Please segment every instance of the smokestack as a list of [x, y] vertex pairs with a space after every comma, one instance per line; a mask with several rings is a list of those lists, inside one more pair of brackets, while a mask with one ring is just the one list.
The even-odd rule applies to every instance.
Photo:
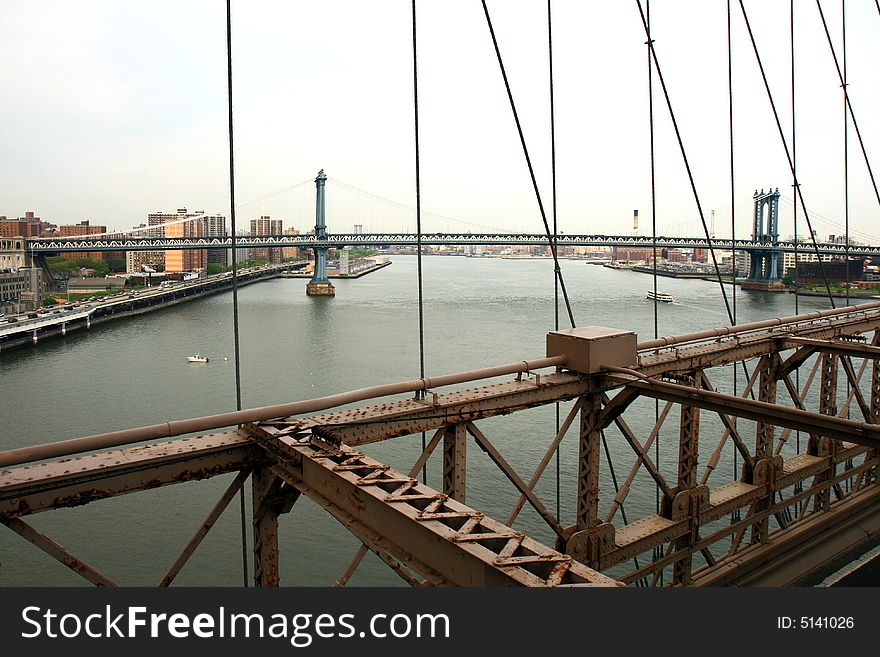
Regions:
[[638, 209], [634, 210], [633, 221], [633, 235], [636, 236], [638, 235]]

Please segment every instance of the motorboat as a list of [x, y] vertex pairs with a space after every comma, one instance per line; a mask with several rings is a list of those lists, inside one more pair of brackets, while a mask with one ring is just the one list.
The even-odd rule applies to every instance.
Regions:
[[187, 357], [187, 361], [190, 362], [205, 363], [209, 362], [208, 356], [204, 356], [197, 353]]
[[671, 294], [663, 292], [655, 292], [652, 290], [646, 291], [646, 299], [651, 300], [655, 300], [666, 303], [672, 303], [674, 300]]

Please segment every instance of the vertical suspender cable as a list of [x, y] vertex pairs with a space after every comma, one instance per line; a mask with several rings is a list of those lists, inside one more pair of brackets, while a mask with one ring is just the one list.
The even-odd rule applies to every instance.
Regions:
[[834, 61], [837, 74], [844, 92], [844, 98], [860, 147], [878, 204], [880, 204], [880, 193], [866, 149], [850, 99], [847, 92], [844, 77], [837, 59], [836, 53], [824, 15], [820, 1], [817, 0], [817, 6], [831, 54]]
[[[747, 29], [765, 89], [768, 97], [789, 167], [796, 181], [794, 166], [776, 107], [752, 30], [743, 1], [739, 0], [739, 4], [745, 25]], [[813, 232], [811, 223], [799, 184], [795, 183], [795, 192], [804, 212], [804, 217], [810, 234], [813, 247], [823, 279], [832, 309], [836, 307], [825, 268], [819, 252], [818, 245]]]
[[849, 230], [849, 206], [848, 183], [848, 124], [846, 95], [847, 79], [846, 34], [845, 0], [841, 0], [842, 38], [842, 59], [843, 73], [842, 88], [844, 93], [843, 104], [843, 161], [844, 183], [845, 229], [845, 246], [846, 306], [850, 306], [850, 260], [849, 253], [850, 249]]
[[558, 261], [557, 249], [550, 228], [525, 140], [518, 114], [511, 90], [486, 2], [482, 0], [482, 5], [507, 94], [530, 176], [548, 241], [551, 246], [551, 252], [554, 262], [554, 271], [562, 292], [571, 327], [575, 329], [575, 323], [567, 291]]
[[[657, 242], [655, 156], [654, 123], [653, 94], [653, 65], [651, 55], [651, 46], [653, 42], [650, 30], [650, 0], [646, 0], [647, 35], [647, 60], [648, 82], [650, 172], [651, 192], [652, 257], [653, 261], [653, 289], [654, 293], [653, 306], [654, 334], [656, 340], [659, 336], [658, 307], [657, 294], [658, 290], [657, 273]], [[660, 514], [660, 492], [659, 487], [655, 486], [655, 512]], [[660, 468], [660, 440], [655, 440], [655, 461]], [[655, 400], [655, 424], [659, 419], [659, 400]]]
[[[551, 0], [547, 0], [548, 49], [549, 69], [549, 91], [550, 113], [551, 148], [552, 209], [553, 231], [553, 241], [555, 245], [558, 238], [557, 207], [556, 167], [555, 128], [554, 82], [553, 71], [553, 52]], [[555, 261], [554, 270], [554, 329], [559, 331], [559, 278], [558, 261]], [[556, 517], [560, 517], [561, 502], [560, 463], [560, 447], [557, 446], [555, 457], [556, 483]], [[558, 401], [555, 405], [556, 435], [560, 429], [560, 405]]]
[[[230, 212], [232, 240], [232, 260], [234, 351], [235, 381], [236, 393], [236, 410], [242, 410], [241, 393], [239, 324], [238, 313], [238, 286], [236, 260], [236, 237], [234, 167], [232, 80], [231, 4], [231, 0], [226, 1], [227, 53], [227, 75], [229, 158], [230, 198]], [[240, 503], [242, 550], [243, 582], [246, 588], [248, 585], [248, 573], [247, 542], [244, 486], [240, 490]]]
[[671, 104], [671, 100], [664, 80], [655, 49], [650, 41], [649, 31], [646, 17], [640, 0], [636, 0], [637, 6], [645, 33], [648, 38], [649, 51], [653, 61], [672, 123], [676, 138], [692, 191], [713, 263], [717, 280], [720, 286], [727, 314], [731, 322], [733, 321], [730, 305], [720, 272], [713, 242], [708, 229], [692, 172], [675, 115]]
[[[417, 56], [416, 4], [416, 0], [412, 0], [412, 40], [413, 62], [413, 90], [414, 112], [415, 162], [416, 212], [417, 248], [418, 309], [419, 341], [419, 378], [425, 378], [424, 322], [423, 299], [422, 252], [420, 181], [419, 132]], [[427, 463], [422, 467], [422, 475], [423, 483], [427, 483]], [[424, 452], [426, 445], [426, 437], [423, 431], [421, 436], [422, 450]]]
[[[790, 30], [791, 52], [791, 104], [792, 126], [792, 185], [793, 189], [798, 185], [796, 174], [796, 122], [795, 101], [796, 97], [795, 90], [795, 51], [794, 12], [794, 0], [790, 1]], [[794, 274], [795, 302], [795, 315], [799, 314], [798, 258], [798, 220], [797, 205], [796, 201], [793, 205], [794, 221]], [[799, 455], [801, 450], [800, 437], [800, 431], [796, 431], [796, 450]], [[796, 389], [800, 391], [800, 382], [799, 378], [800, 368], [796, 368], [795, 372], [796, 376]]]
[[[734, 137], [733, 124], [732, 62], [732, 37], [730, 0], [727, 0], [727, 47], [728, 81], [729, 158], [730, 186], [731, 241], [732, 247], [732, 287], [731, 291], [732, 303], [732, 324], [736, 325], [737, 317], [736, 294], [737, 263], [736, 254], [735, 193]], [[738, 479], [738, 453], [734, 444], [733, 449], [733, 480]], [[733, 396], [738, 395], [737, 374], [737, 369], [735, 363], [732, 371], [733, 379]]]

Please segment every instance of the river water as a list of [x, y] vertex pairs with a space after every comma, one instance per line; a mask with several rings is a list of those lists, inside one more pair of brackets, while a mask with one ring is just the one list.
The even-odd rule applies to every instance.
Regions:
[[[235, 409], [231, 291], [100, 327], [0, 355], [0, 450]], [[239, 290], [242, 398], [244, 408], [286, 402], [419, 376], [416, 258], [396, 255], [391, 266], [356, 280], [334, 280], [338, 295], [332, 300], [307, 298], [302, 279], [274, 279]], [[426, 371], [429, 376], [543, 357], [545, 333], [554, 328], [552, 260], [514, 260], [433, 256], [423, 258]], [[158, 582], [232, 479], [232, 474], [30, 516], [27, 521], [122, 585], [152, 585]], [[644, 298], [652, 283], [649, 275], [605, 268], [576, 261], [561, 261], [576, 323], [634, 330], [642, 341], [654, 336], [653, 304]], [[280, 522], [282, 585], [332, 585], [358, 547], [355, 539], [316, 505], [303, 497]], [[237, 499], [226, 511], [175, 581], [182, 585], [240, 585], [242, 580], [240, 525]], [[555, 433], [555, 412], [551, 406], [481, 422], [480, 427], [526, 480]], [[659, 304], [659, 335], [673, 335], [729, 323], [717, 282], [660, 278], [659, 289], [675, 295], [675, 304]], [[9, 530], [0, 531], [0, 585], [80, 585], [86, 582]], [[468, 503], [503, 521], [518, 495], [486, 456], [471, 443], [468, 447]], [[795, 314], [792, 295], [737, 292], [738, 323]], [[420, 437], [405, 437], [366, 447], [367, 453], [406, 471], [420, 453]], [[561, 457], [561, 515], [565, 525], [573, 520], [576, 443], [573, 430], [563, 445]], [[350, 585], [397, 585], [403, 582], [370, 554]], [[643, 488], [631, 494], [626, 507], [631, 519], [654, 511], [654, 489]], [[618, 434], [607, 434], [619, 478], [623, 478], [635, 459]], [[516, 526], [552, 546], [554, 537], [537, 515], [526, 508]], [[661, 437], [661, 463], [669, 474], [677, 451], [677, 419]], [[654, 402], [645, 401], [643, 411], [625, 416], [643, 438], [653, 423]], [[537, 490], [547, 506], [556, 511], [556, 474], [552, 464]], [[826, 298], [800, 298], [800, 312], [830, 307]], [[429, 464], [428, 485], [439, 486], [440, 464], [436, 454]], [[609, 476], [603, 476], [602, 503], [605, 508], [614, 495]], [[733, 386], [730, 368], [713, 379], [720, 390]], [[185, 357], [197, 351], [211, 356], [208, 364], [187, 364]], [[733, 466], [724, 460], [718, 469], [728, 476]], [[715, 442], [701, 436], [701, 448], [711, 449]], [[564, 306], [560, 312], [560, 326], [568, 326]], [[700, 432], [714, 426], [708, 417]]]

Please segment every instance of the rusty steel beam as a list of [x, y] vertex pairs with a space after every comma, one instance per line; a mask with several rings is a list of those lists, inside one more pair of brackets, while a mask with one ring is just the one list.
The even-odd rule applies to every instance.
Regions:
[[[759, 371], [758, 400], [765, 403], [776, 405], [776, 384], [778, 379], [779, 359], [778, 354], [774, 353], [761, 357], [758, 367]], [[754, 460], [760, 460], [772, 455], [775, 430], [775, 424], [762, 420], [758, 420], [756, 428], [756, 440], [754, 454]]]
[[344, 444], [356, 447], [391, 438], [435, 430], [448, 425], [511, 413], [515, 411], [579, 397], [595, 386], [594, 382], [572, 373], [554, 373], [541, 376], [539, 380], [513, 380], [466, 390], [434, 394], [425, 399], [406, 399], [307, 417], [261, 422], [261, 426], [272, 427], [291, 437], [307, 435], [314, 427], [330, 428]]
[[790, 337], [783, 340], [787, 348], [788, 345], [799, 346], [803, 345], [811, 347], [815, 350], [827, 353], [835, 353], [839, 355], [845, 355], [876, 359], [880, 357], [880, 347], [847, 341], [835, 340], [821, 340], [802, 337]]
[[430, 488], [344, 445], [336, 449], [319, 449], [306, 443], [275, 435], [263, 428], [250, 427], [257, 443], [275, 459], [274, 471], [336, 517], [368, 545], [375, 544], [390, 553], [401, 563], [421, 574], [432, 583], [462, 586], [557, 586], [562, 584], [616, 586], [617, 582]]
[[[715, 450], [710, 458], [709, 463], [711, 467], [707, 465], [707, 469], [700, 483], [705, 484], [712, 470], [720, 457], [720, 455], [727, 438], [731, 438], [739, 454], [742, 456], [747, 472], [751, 473], [754, 468], [754, 459], [737, 429], [734, 421], [725, 413], [717, 413], [725, 427], [725, 431]], [[702, 370], [698, 374], [700, 387], [713, 392], [714, 388], [708, 378]], [[752, 387], [748, 387], [740, 397], [747, 397]]]
[[235, 430], [222, 433], [181, 439], [153, 445], [116, 450], [0, 471], [0, 518], [12, 518], [57, 508], [75, 506], [115, 496], [252, 468], [268, 462], [265, 453], [255, 447], [243, 431]]
[[663, 349], [643, 349], [641, 343], [636, 369], [646, 375], [657, 376], [667, 372], [681, 372], [733, 363], [754, 358], [785, 349], [784, 340], [791, 337], [807, 337], [826, 340], [853, 333], [875, 330], [880, 326], [880, 315], [873, 313], [869, 316], [857, 312], [852, 318], [842, 317], [816, 323], [806, 323], [797, 326], [781, 327], [762, 333], [738, 335], [679, 345], [673, 344]]
[[265, 466], [254, 470], [252, 484], [254, 575], [254, 584], [258, 587], [276, 587], [280, 585], [280, 572], [278, 560], [278, 516], [289, 512], [301, 495], [300, 491], [284, 482], [280, 477], [276, 476], [270, 467]]
[[[562, 424], [554, 439], [548, 447], [544, 455], [536, 468], [535, 472], [527, 485], [530, 490], [533, 490], [550, 461], [553, 453], [557, 450], [562, 441], [581, 409], [582, 400], [578, 399], [572, 407]], [[510, 525], [512, 524], [522, 509], [526, 501], [526, 495], [522, 493], [510, 514], [506, 520], [505, 524]]]
[[622, 506], [627, 496], [635, 478], [642, 465], [650, 461], [648, 454], [650, 449], [657, 437], [673, 405], [672, 402], [667, 402], [664, 407], [663, 411], [659, 413], [656, 421], [642, 449], [642, 451], [638, 452], [636, 460], [623, 484], [618, 491], [606, 515], [604, 522], [611, 523], [617, 512]]
[[1, 519], [0, 521], [5, 525], [58, 561], [98, 587], [118, 587], [117, 583], [104, 575], [82, 560], [69, 552], [58, 543], [18, 518]]
[[851, 359], [845, 355], [840, 357], [840, 362], [844, 369], [848, 381], [851, 387], [851, 392], [848, 398], [845, 410], [847, 417], [850, 403], [853, 397], [855, 397], [863, 417], [866, 422], [872, 422], [870, 405], [865, 399], [860, 388], [861, 373], [857, 376], [853, 367]]
[[181, 553], [158, 584], [159, 587], [168, 587], [192, 555], [236, 494], [242, 486], [250, 474], [250, 470], [242, 470], [234, 479], [210, 512]]
[[[446, 431], [446, 427], [440, 427], [435, 433], [409, 471], [409, 476], [414, 477], [420, 472], [444, 436]], [[343, 574], [334, 582], [334, 587], [344, 587], [359, 566], [366, 554], [371, 548], [364, 543], [362, 543]], [[380, 550], [373, 548], [374, 553], [378, 555]], [[390, 562], [384, 558], [380, 556], [386, 563]]]
[[443, 448], [443, 492], [458, 501], [465, 502], [466, 498], [467, 435], [467, 427], [465, 423], [458, 423], [448, 427], [444, 433]]
[[534, 509], [554, 531], [561, 540], [567, 538], [567, 534], [553, 514], [549, 512], [533, 491], [524, 482], [482, 432], [474, 424], [469, 422], [466, 429], [475, 439], [479, 447], [488, 454], [491, 459], [505, 475], [521, 494], [525, 496]]
[[[699, 519], [699, 501], [700, 494], [697, 490], [697, 468], [699, 449], [699, 432], [700, 410], [698, 406], [686, 403], [680, 405], [678, 472], [674, 498], [664, 500], [668, 510], [666, 515], [672, 519], [686, 522], [688, 531], [679, 536], [673, 543], [674, 554], [680, 557], [673, 562], [672, 586], [689, 585], [692, 569], [692, 555], [691, 548], [698, 535]], [[698, 373], [690, 373], [685, 380], [690, 386], [698, 385], [700, 378]]]
[[576, 512], [575, 521], [578, 530], [590, 529], [596, 526], [598, 522], [599, 474], [600, 451], [599, 446], [601, 428], [598, 423], [602, 410], [602, 398], [598, 395], [590, 395], [583, 400], [580, 417], [577, 486]]
[[667, 347], [671, 345], [679, 345], [695, 341], [710, 340], [723, 337], [734, 336], [765, 329], [774, 329], [783, 326], [787, 329], [794, 324], [811, 324], [818, 321], [850, 316], [857, 313], [876, 314], [880, 307], [880, 302], [868, 302], [868, 303], [836, 309], [813, 312], [737, 325], [722, 327], [671, 337], [663, 337], [639, 343], [638, 348], [643, 350]]
[[835, 436], [839, 439], [874, 448], [880, 447], [880, 425], [876, 425], [844, 419], [742, 398], [722, 393], [695, 389], [656, 380], [636, 380], [630, 379], [627, 385], [640, 390], [644, 395], [678, 403], [691, 403], [704, 409], [750, 419], [770, 421], [777, 425], [807, 432], [818, 432]]
[[[837, 416], [837, 388], [839, 356], [835, 353], [823, 352], [821, 358], [821, 369], [819, 403], [819, 413], [823, 415]], [[814, 484], [833, 478], [835, 474], [835, 464], [834, 459], [839, 446], [839, 441], [835, 440], [832, 434], [819, 434], [817, 438], [812, 436], [808, 448], [808, 453], [817, 455], [822, 458], [829, 458], [831, 462], [831, 467], [814, 478]], [[815, 499], [815, 509], [829, 510], [831, 487], [823, 487], [821, 495], [817, 495]]]

